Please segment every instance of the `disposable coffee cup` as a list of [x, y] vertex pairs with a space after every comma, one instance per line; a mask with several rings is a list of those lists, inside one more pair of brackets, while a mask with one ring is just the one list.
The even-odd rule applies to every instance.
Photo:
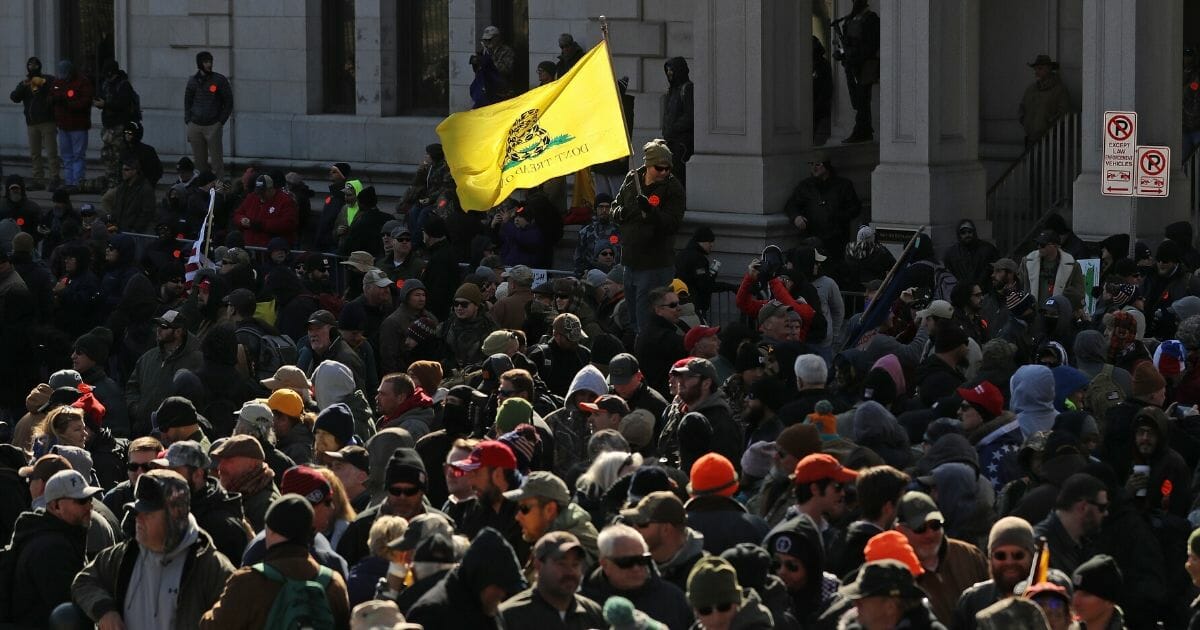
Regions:
[[[1135, 474], [1140, 474], [1148, 476], [1150, 472], [1150, 465], [1134, 465], [1131, 471]], [[1142, 488], [1136, 492], [1136, 496], [1141, 497], [1146, 496], [1147, 492], [1146, 488]]]

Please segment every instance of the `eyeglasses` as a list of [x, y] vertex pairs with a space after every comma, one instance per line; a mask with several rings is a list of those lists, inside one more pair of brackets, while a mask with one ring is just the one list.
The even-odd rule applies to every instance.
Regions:
[[669, 308], [673, 309], [680, 308], [680, 304], [679, 300], [674, 302], [670, 302], [661, 304], [658, 306], [665, 308]]
[[608, 559], [620, 569], [629, 569], [641, 566], [649, 566], [652, 560], [652, 556], [648, 553], [634, 556], [615, 557]]
[[1010, 559], [1015, 562], [1022, 562], [1028, 558], [1028, 554], [1024, 551], [1004, 552], [1006, 551], [997, 551], [992, 553], [992, 558], [998, 561], [1004, 562]]
[[671, 166], [667, 166], [651, 165], [651, 167], [660, 172], [670, 172], [672, 168]]
[[699, 616], [707, 616], [713, 614], [714, 612], [726, 613], [730, 611], [734, 604], [732, 603], [723, 603], [715, 606], [698, 607], [696, 610]]
[[422, 492], [422, 489], [418, 487], [408, 487], [406, 488], [402, 487], [392, 486], [387, 489], [390, 495], [412, 497]]
[[148, 471], [152, 469], [152, 465], [149, 463], [135, 463], [131, 462], [126, 464], [126, 468], [128, 472], [136, 472], [140, 470], [144, 472]]
[[929, 531], [937, 532], [942, 530], [943, 523], [939, 521], [929, 521], [912, 531], [917, 534], [924, 534]]
[[457, 300], [453, 303], [455, 308], [466, 308], [472, 304], [472, 302], [465, 300]]
[[784, 560], [772, 559], [772, 570], [776, 572], [780, 570], [781, 568], [789, 572], [795, 573], [800, 571], [804, 568], [798, 563], [791, 560]]
[[1102, 503], [1094, 501], [1088, 500], [1088, 503], [1096, 507], [1099, 511], [1103, 513], [1107, 513], [1109, 509], [1109, 503], [1107, 502]]

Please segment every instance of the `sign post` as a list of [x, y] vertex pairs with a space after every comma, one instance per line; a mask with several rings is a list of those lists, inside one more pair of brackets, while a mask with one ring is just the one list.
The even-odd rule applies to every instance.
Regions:
[[1103, 162], [1101, 184], [1103, 196], [1134, 196], [1135, 159], [1137, 150], [1137, 112], [1115, 111], [1106, 111], [1103, 118]]

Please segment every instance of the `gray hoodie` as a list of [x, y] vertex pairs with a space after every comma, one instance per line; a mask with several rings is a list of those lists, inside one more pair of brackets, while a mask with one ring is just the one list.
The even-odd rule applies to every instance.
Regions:
[[[1102, 333], [1095, 330], [1085, 330], [1078, 333], [1075, 339], [1073, 351], [1073, 356], [1076, 362], [1076, 367], [1090, 377], [1095, 377], [1101, 372], [1106, 362], [1106, 345]], [[1128, 396], [1132, 391], [1132, 382], [1131, 375], [1126, 369], [1114, 366], [1112, 373], [1113, 380]]]
[[169, 627], [175, 618], [181, 580], [189, 549], [199, 538], [199, 528], [194, 517], [189, 513], [186, 527], [180, 542], [172, 549], [163, 553], [158, 553], [142, 548], [135, 562], [126, 595], [123, 617], [127, 628], [160, 628]]
[[1011, 389], [1011, 406], [1016, 416], [1016, 420], [1026, 438], [1040, 431], [1051, 431], [1058, 412], [1053, 407], [1055, 392], [1053, 374], [1048, 367], [1041, 365], [1022, 365], [1013, 375], [1010, 381]]

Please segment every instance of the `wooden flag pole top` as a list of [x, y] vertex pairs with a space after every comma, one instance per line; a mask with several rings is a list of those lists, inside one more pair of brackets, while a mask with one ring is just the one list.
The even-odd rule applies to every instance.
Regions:
[[617, 86], [617, 79], [615, 76], [615, 68], [613, 64], [611, 44], [607, 19], [605, 15], [599, 15], [599, 20], [602, 37], [606, 44], [606, 51], [608, 56], [609, 66], [612, 72], [613, 78], [613, 89], [617, 92], [618, 108], [621, 112], [622, 120], [626, 132], [625, 134], [630, 153], [631, 158], [634, 154], [630, 127], [625, 117], [624, 104], [621, 93]]

